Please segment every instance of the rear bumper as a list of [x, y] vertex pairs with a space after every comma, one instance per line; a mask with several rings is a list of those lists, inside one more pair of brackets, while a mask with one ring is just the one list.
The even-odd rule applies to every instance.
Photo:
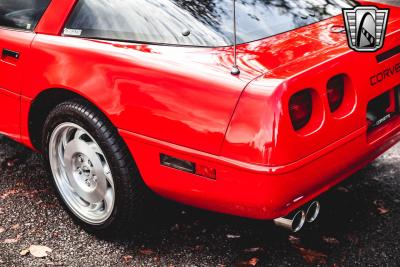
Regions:
[[[367, 128], [362, 128], [325, 148], [297, 162], [284, 166], [271, 167], [248, 164], [178, 146], [121, 130], [121, 135], [129, 146], [145, 182], [153, 191], [165, 197], [185, 204], [223, 213], [258, 219], [273, 219], [285, 215], [315, 198], [366, 165], [395, 144], [400, 140], [400, 117], [398, 116], [380, 127], [376, 132], [367, 135]], [[162, 153], [215, 168], [217, 172], [217, 180], [212, 180], [166, 167], [160, 165], [160, 153]]]

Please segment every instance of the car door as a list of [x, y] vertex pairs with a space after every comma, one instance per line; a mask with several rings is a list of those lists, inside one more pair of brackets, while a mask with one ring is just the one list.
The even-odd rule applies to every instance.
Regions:
[[29, 54], [30, 45], [35, 35], [33, 31], [40, 18], [43, 14], [50, 0], [1, 0], [0, 3], [0, 133], [5, 134], [13, 138], [18, 139], [20, 134], [20, 93], [24, 72], [29, 71], [29, 68], [35, 66], [26, 66], [25, 63]]

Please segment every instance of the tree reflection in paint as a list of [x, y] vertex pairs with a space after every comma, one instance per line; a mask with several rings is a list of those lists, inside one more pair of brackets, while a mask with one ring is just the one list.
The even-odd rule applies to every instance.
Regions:
[[[123, 0], [81, 0], [75, 10], [70, 20], [67, 24], [67, 28], [80, 29], [84, 37], [98, 38], [155, 43], [202, 46], [224, 46], [232, 44], [232, 28], [233, 19], [232, 14], [233, 0], [204, 0], [200, 1], [178, 0], [137, 0], [133, 1]], [[314, 23], [339, 14], [342, 8], [354, 6], [355, 2], [350, 0], [236, 0], [237, 12], [238, 42], [243, 43], [264, 38]]]

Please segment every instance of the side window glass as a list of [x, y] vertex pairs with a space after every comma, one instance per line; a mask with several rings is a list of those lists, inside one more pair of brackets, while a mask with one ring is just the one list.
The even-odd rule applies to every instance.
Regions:
[[0, 27], [5, 27], [26, 30], [33, 31], [41, 17], [44, 13], [51, 0], [0, 0]]

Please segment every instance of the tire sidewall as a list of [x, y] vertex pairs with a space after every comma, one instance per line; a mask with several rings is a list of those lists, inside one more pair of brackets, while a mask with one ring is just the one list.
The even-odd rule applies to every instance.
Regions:
[[[117, 131], [112, 125], [108, 125], [108, 121], [97, 114], [97, 116], [90, 116], [91, 113], [86, 112], [66, 103], [62, 107], [62, 113], [56, 112], [61, 109], [60, 106], [56, 107], [50, 114], [45, 123], [43, 133], [42, 141], [47, 168], [51, 174], [53, 184], [57, 191], [57, 195], [64, 207], [72, 217], [88, 231], [91, 232], [101, 233], [102, 230], [112, 227], [118, 227], [118, 218], [121, 214], [119, 213], [120, 205], [123, 202], [121, 198], [124, 194], [123, 190], [124, 186], [120, 183], [122, 178], [120, 171], [120, 161], [115, 159], [114, 152], [107, 143], [106, 137], [104, 136], [103, 127], [112, 127], [111, 131]], [[109, 218], [103, 223], [96, 225], [89, 224], [78, 217], [73, 213], [66, 203], [55, 181], [50, 163], [49, 152], [50, 139], [56, 127], [63, 123], [67, 123], [68, 122], [76, 124], [86, 130], [95, 140], [103, 152], [110, 167], [114, 182], [115, 198], [114, 208]], [[96, 117], [100, 117], [100, 120], [95, 121]]]

